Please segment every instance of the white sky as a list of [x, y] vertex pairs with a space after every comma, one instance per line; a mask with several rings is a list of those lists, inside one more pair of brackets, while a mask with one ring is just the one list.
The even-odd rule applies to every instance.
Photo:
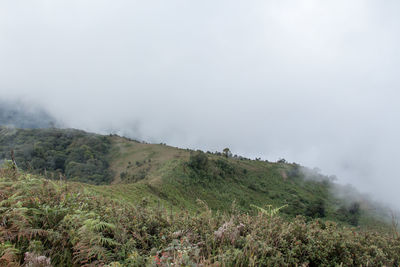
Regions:
[[104, 133], [111, 131], [154, 142], [165, 142], [172, 145], [215, 151], [229, 146], [233, 153], [272, 160], [282, 157], [310, 167], [318, 166], [325, 174], [336, 174], [343, 183], [351, 183], [363, 191], [372, 192], [381, 199], [400, 206], [400, 180], [396, 167], [400, 158], [399, 92], [400, 48], [400, 1], [339, 0], [325, 1], [309, 0], [297, 1], [175, 0], [164, 1], [106, 0], [1, 0], [0, 5], [0, 97], [5, 99], [16, 98], [42, 105], [67, 126]]

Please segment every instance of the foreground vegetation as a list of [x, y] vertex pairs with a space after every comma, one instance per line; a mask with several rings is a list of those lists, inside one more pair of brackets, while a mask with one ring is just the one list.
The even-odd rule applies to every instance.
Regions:
[[327, 265], [398, 266], [400, 262], [400, 237], [394, 233], [380, 233], [372, 231], [361, 231], [354, 228], [339, 226], [335, 223], [318, 219], [309, 221], [300, 216], [288, 221], [270, 211], [263, 209], [253, 215], [240, 211], [233, 206], [231, 210], [223, 213], [213, 212], [202, 202], [196, 214], [184, 210], [174, 211], [160, 207], [149, 206], [146, 199], [136, 205], [113, 200], [94, 191], [92, 186], [79, 183], [47, 180], [34, 175], [17, 172], [11, 168], [0, 170], [0, 266], [51, 266], [96, 266], [100, 265], [117, 266], [168, 266], [175, 265], [192, 266], [197, 265], [212, 266], [319, 266]]

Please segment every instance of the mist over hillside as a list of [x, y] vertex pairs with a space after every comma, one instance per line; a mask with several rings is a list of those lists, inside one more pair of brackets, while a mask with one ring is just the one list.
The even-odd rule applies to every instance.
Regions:
[[[40, 104], [27, 104], [26, 100], [10, 99], [0, 99], [0, 126], [4, 126], [20, 128], [40, 128], [59, 127], [66, 124], [60, 122], [62, 117], [58, 113], [58, 119]], [[376, 206], [373, 210], [378, 211], [381, 207], [383, 211], [382, 216], [388, 217], [388, 207], [397, 211], [399, 207], [397, 202], [388, 201], [380, 197], [377, 193], [366, 190], [358, 183], [344, 182], [341, 176], [338, 177], [333, 173], [334, 181], [338, 182], [337, 186], [331, 188], [331, 192], [339, 198], [351, 203], [363, 199], [373, 199]], [[91, 126], [87, 127], [100, 134], [117, 134], [138, 140], [142, 140], [143, 135], [143, 128], [138, 124], [128, 124], [117, 128], [116, 125], [103, 126]], [[320, 177], [325, 177], [321, 173], [319, 166], [306, 166], [316, 168], [302, 168], [303, 175], [306, 179], [319, 181]], [[170, 134], [166, 133], [166, 136], [149, 137], [151, 139], [142, 141], [150, 141], [153, 143], [162, 143], [166, 140], [170, 140]], [[0, 151], [2, 156], [1, 161], [8, 157], [10, 152], [9, 150], [13, 147], [11, 142], [5, 151]], [[263, 155], [262, 150], [253, 158], [260, 159], [259, 155]], [[94, 165], [88, 168], [96, 168], [101, 171], [103, 168]], [[218, 147], [213, 146], [210, 150], [213, 151], [218, 150]], [[206, 144], [199, 148], [211, 148]], [[243, 153], [242, 156], [249, 156], [249, 153]], [[362, 197], [358, 193], [361, 192], [366, 195]], [[105, 172], [102, 174], [106, 177], [109, 173]], [[297, 163], [304, 164], [301, 160]], [[175, 143], [178, 148], [181, 145]], [[186, 146], [197, 149], [190, 145]], [[28, 163], [22, 162], [23, 166]], [[305, 158], [304, 162], [307, 162], [307, 158]], [[72, 122], [70, 125], [74, 125]]]
[[[7, 160], [0, 168], [0, 215], [7, 219], [0, 233], [0, 241], [8, 240], [0, 246], [0, 265], [6, 262], [28, 262], [39, 255], [43, 259], [58, 266], [71, 266], [75, 263], [122, 261], [124, 266], [152, 266], [155, 249], [160, 249], [160, 245], [131, 242], [109, 229], [125, 229], [125, 224], [113, 224], [119, 222], [138, 222], [141, 234], [145, 228], [151, 235], [158, 228], [165, 236], [166, 226], [171, 225], [171, 239], [161, 238], [178, 245], [176, 233], [181, 234], [182, 225], [176, 225], [171, 218], [194, 218], [183, 223], [188, 227], [184, 232], [191, 236], [191, 232], [198, 227], [192, 222], [198, 222], [202, 225], [213, 225], [211, 236], [218, 240], [233, 226], [234, 237], [243, 235], [243, 241], [253, 244], [249, 230], [242, 231], [246, 226], [255, 225], [257, 231], [273, 228], [283, 241], [284, 246], [277, 245], [277, 241], [271, 241], [272, 247], [282, 248], [283, 254], [275, 261], [268, 255], [262, 253], [259, 261], [282, 262], [298, 262], [297, 258], [313, 263], [354, 262], [383, 263], [396, 266], [399, 254], [396, 242], [400, 241], [395, 220], [391, 220], [391, 210], [350, 186], [345, 186], [335, 183], [336, 177], [323, 175], [318, 168], [311, 169], [282, 159], [277, 162], [264, 161], [259, 158], [253, 160], [231, 153], [228, 148], [216, 153], [182, 149], [161, 144], [151, 144], [112, 134], [102, 135], [71, 129], [22, 129], [0, 126], [0, 158]], [[114, 249], [119, 247], [121, 243], [126, 247], [131, 244], [130, 250], [137, 249], [141, 251], [133, 257]], [[76, 240], [84, 240], [88, 249], [95, 247], [102, 251], [88, 256]], [[54, 231], [63, 240], [62, 244], [72, 244], [61, 250], [52, 242]], [[102, 207], [112, 202], [112, 208], [100, 209], [98, 214], [94, 213], [93, 202]], [[233, 243], [231, 233], [226, 242], [241, 252], [248, 251]], [[248, 219], [235, 227], [232, 223], [238, 219], [240, 214]], [[303, 253], [305, 248], [317, 251], [322, 255], [307, 257], [313, 253]], [[198, 219], [199, 214], [209, 214], [205, 224]], [[103, 217], [109, 211], [117, 211], [119, 216]], [[163, 223], [156, 229], [153, 218], [162, 219]], [[10, 150], [15, 152], [16, 165], [10, 161]], [[255, 232], [255, 237], [267, 243], [261, 232]], [[131, 214], [121, 207], [138, 207]], [[322, 253], [319, 244], [327, 247], [330, 254]], [[134, 217], [145, 209], [149, 211], [141, 218]], [[323, 232], [327, 240], [314, 242], [320, 239]], [[232, 260], [230, 252], [223, 262]], [[103, 257], [103, 251], [108, 251], [108, 258]], [[142, 225], [149, 219], [149, 228]], [[223, 219], [212, 223], [211, 218]], [[304, 248], [299, 250], [295, 247], [304, 244]], [[84, 239], [92, 233], [97, 236]], [[172, 251], [169, 244], [165, 251]], [[254, 257], [254, 253], [242, 255]], [[240, 257], [245, 262], [249, 263], [245, 257]], [[68, 233], [61, 232], [68, 227]], [[23, 260], [20, 251], [25, 252]], [[278, 211], [279, 219], [274, 219]], [[26, 223], [21, 225], [19, 218]], [[70, 251], [63, 254], [58, 251]], [[301, 251], [298, 255], [292, 251]], [[375, 257], [379, 253], [384, 256]]]
[[[400, 1], [322, 0], [206, 0], [198, 1], [170, 0], [134, 1], [76, 0], [60, 1], [38, 0], [0, 1], [0, 219], [0, 249], [0, 266], [31, 266], [30, 259], [36, 255], [56, 266], [105, 265], [114, 260], [127, 266], [160, 265], [166, 255], [166, 264], [190, 266], [201, 263], [205, 266], [400, 266], [400, 253], [398, 224], [400, 205], [400, 179], [397, 167], [400, 157], [400, 81], [398, 73], [400, 68]], [[276, 228], [280, 241], [265, 230], [277, 227], [262, 216], [273, 217], [278, 211], [284, 227]], [[378, 231], [374, 239], [356, 234], [368, 228], [387, 233], [385, 239]], [[205, 213], [190, 220], [173, 216], [175, 212], [200, 214]], [[175, 261], [182, 251], [192, 251], [188, 261]], [[236, 242], [217, 234], [226, 231], [230, 237], [241, 236]], [[170, 254], [185, 238], [188, 246]], [[119, 208], [137, 206], [124, 215]], [[31, 196], [36, 191], [47, 200]], [[333, 233], [331, 221], [340, 225]], [[257, 221], [253, 228], [241, 226]]]
[[45, 128], [52, 127], [57, 125], [55, 119], [46, 111], [42, 107], [38, 106], [33, 103], [27, 104], [20, 101], [14, 100], [10, 100], [0, 99], [0, 125], [7, 126], [11, 126], [19, 128]]
[[324, 174], [337, 175], [339, 183], [349, 183], [381, 200], [398, 207], [400, 202], [398, 191], [400, 184], [396, 168], [400, 149], [399, 104], [399, 82], [397, 71], [400, 67], [400, 39], [398, 34], [400, 2], [394, 1], [274, 1], [252, 1], [248, 3], [224, 0], [193, 2], [175, 0], [167, 1], [136, 1], [118, 0], [118, 4], [110, 6], [107, 1], [73, 0], [63, 3], [39, 0], [28, 4], [24, 10], [16, 1], [1, 1], [0, 6], [0, 96], [12, 99], [24, 99], [26, 103], [42, 106], [67, 127], [102, 133], [114, 133], [154, 143], [166, 143], [178, 147], [216, 151], [229, 147], [233, 153], [275, 161], [281, 158], [307, 166], [320, 168]]

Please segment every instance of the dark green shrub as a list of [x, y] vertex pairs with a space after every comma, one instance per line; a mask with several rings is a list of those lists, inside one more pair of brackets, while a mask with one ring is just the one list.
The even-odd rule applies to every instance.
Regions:
[[338, 217], [345, 221], [354, 226], [357, 226], [359, 221], [361, 211], [360, 210], [360, 205], [358, 202], [354, 202], [347, 206], [342, 206], [338, 209], [336, 213], [337, 213]]
[[198, 151], [196, 152], [191, 154], [189, 160], [188, 165], [193, 169], [198, 170], [202, 170], [206, 171], [208, 168], [208, 163], [209, 161], [207, 156], [204, 152], [200, 151]]
[[326, 216], [325, 206], [324, 201], [320, 199], [307, 205], [307, 208], [305, 212], [305, 215], [313, 218], [322, 218]]
[[226, 160], [222, 159], [219, 159], [215, 161], [216, 168], [217, 167], [220, 171], [220, 175], [223, 177], [228, 174], [229, 175], [235, 174], [235, 170], [233, 166]]

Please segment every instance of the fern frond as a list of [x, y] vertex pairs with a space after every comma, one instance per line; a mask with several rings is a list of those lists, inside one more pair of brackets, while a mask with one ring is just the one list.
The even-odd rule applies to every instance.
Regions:
[[262, 208], [258, 206], [251, 204], [250, 206], [255, 208], [259, 210], [262, 213], [271, 217], [275, 216], [280, 210], [288, 206], [287, 204], [284, 205], [280, 207], [275, 208], [274, 209], [272, 205], [267, 205], [267, 209]]

